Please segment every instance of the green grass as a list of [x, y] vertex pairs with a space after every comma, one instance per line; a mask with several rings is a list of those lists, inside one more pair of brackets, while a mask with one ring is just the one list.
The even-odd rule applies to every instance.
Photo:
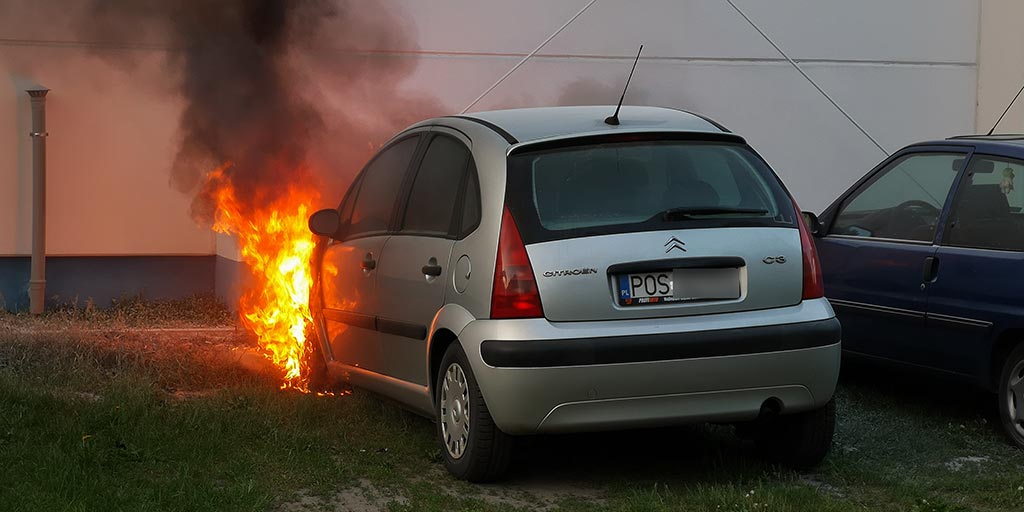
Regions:
[[1024, 453], [1006, 446], [994, 425], [994, 409], [988, 396], [967, 390], [962, 385], [868, 368], [846, 369], [838, 394], [839, 422], [834, 451], [816, 472], [800, 473], [762, 463], [749, 445], [735, 439], [729, 427], [712, 426], [615, 433], [529, 438], [522, 442], [508, 480], [480, 487], [452, 480], [445, 472], [433, 436], [433, 424], [362, 393], [320, 397], [279, 390], [276, 373], [246, 357], [251, 344], [241, 336], [194, 333], [155, 333], [116, 327], [55, 333], [27, 332], [24, 319], [0, 318], [0, 510], [337, 510], [342, 503], [354, 510], [633, 510], [784, 511], [906, 510], [913, 511], [1024, 510]]

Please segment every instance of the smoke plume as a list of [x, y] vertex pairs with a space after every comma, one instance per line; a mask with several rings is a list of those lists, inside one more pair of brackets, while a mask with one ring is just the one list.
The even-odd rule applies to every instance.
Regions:
[[[226, 177], [231, 181], [242, 204], [252, 207], [271, 202], [287, 183], [313, 182], [324, 191], [324, 200], [336, 202], [348, 181], [371, 153], [390, 135], [410, 122], [442, 112], [433, 98], [398, 93], [395, 85], [413, 71], [414, 59], [382, 53], [388, 51], [417, 49], [413, 25], [378, 3], [349, 0], [185, 0], [92, 0], [84, 10], [74, 15], [73, 25], [82, 40], [124, 42], [157, 40], [168, 47], [165, 67], [174, 91], [186, 101], [178, 126], [178, 147], [169, 180], [174, 188], [194, 195], [193, 214], [200, 221], [210, 221], [214, 209], [209, 190], [204, 190], [205, 173], [228, 162]], [[101, 52], [104, 58], [131, 67], [138, 52]]]

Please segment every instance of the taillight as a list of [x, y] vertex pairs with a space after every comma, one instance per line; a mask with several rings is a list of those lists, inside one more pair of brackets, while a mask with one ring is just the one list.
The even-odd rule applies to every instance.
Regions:
[[802, 296], [804, 300], [824, 297], [824, 290], [822, 273], [820, 263], [810, 229], [804, 220], [798, 205], [794, 200], [793, 205], [795, 209], [799, 228], [802, 254], [803, 280], [803, 289]]
[[505, 207], [502, 217], [495, 268], [491, 308], [491, 318], [496, 319], [527, 318], [543, 317], [543, 312], [535, 278], [523, 241], [509, 210]]

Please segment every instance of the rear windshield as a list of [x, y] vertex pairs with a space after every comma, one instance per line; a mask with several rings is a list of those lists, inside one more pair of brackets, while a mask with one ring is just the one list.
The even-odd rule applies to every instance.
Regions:
[[640, 231], [712, 227], [796, 227], [793, 208], [787, 194], [772, 171], [748, 146], [734, 142], [652, 141], [606, 143], [556, 148], [511, 155], [509, 162], [507, 202], [527, 243], [577, 237]]

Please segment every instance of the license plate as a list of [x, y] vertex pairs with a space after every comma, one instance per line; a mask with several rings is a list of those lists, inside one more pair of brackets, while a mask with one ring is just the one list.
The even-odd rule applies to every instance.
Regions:
[[688, 268], [646, 273], [623, 274], [618, 276], [618, 301], [621, 306], [629, 306], [687, 301], [736, 299], [740, 297], [739, 268]]

